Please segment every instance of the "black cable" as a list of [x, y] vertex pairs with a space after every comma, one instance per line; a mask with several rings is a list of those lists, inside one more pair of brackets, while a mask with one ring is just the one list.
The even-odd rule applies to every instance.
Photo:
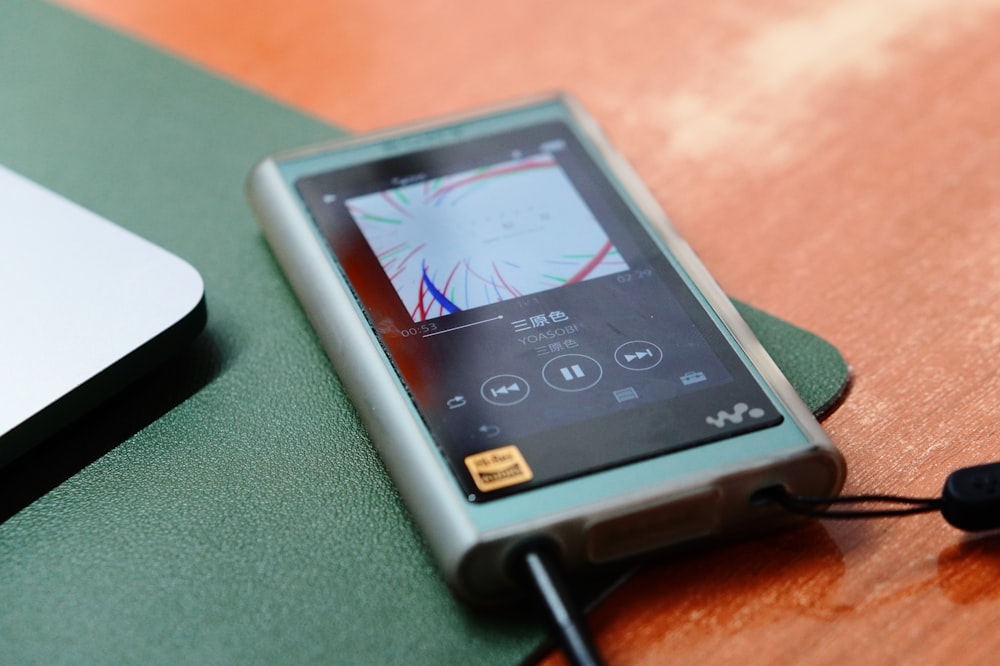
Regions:
[[604, 663], [598, 654], [584, 616], [572, 597], [562, 575], [561, 568], [551, 555], [551, 551], [541, 543], [524, 549], [520, 554], [520, 564], [523, 575], [530, 583], [544, 607], [548, 617], [557, 633], [565, 655], [573, 666], [600, 666]]

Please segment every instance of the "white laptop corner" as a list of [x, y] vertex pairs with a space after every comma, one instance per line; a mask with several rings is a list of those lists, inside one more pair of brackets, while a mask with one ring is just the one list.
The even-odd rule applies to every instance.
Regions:
[[137, 378], [195, 336], [205, 323], [204, 284], [198, 272], [182, 259], [0, 165], [0, 467]]

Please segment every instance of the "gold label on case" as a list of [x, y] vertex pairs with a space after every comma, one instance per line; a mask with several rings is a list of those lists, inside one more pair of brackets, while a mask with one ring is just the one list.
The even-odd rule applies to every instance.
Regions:
[[464, 461], [471, 475], [476, 486], [480, 491], [487, 492], [532, 481], [533, 474], [524, 457], [516, 445], [509, 445], [502, 447], [480, 452], [466, 457]]

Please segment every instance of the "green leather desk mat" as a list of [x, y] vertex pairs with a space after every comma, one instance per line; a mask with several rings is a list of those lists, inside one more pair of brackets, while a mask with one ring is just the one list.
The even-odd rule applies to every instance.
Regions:
[[[459, 605], [442, 585], [343, 392], [243, 200], [244, 180], [250, 166], [267, 152], [329, 138], [338, 131], [58, 9], [24, 0], [5, 0], [0, 5], [0, 162], [187, 258], [205, 277], [210, 323], [191, 349], [61, 436], [37, 455], [23, 474], [69, 466], [68, 472], [0, 525], [0, 663], [61, 663], [515, 663], [531, 652], [545, 633], [531, 613], [476, 613]], [[821, 339], [742, 305], [753, 326], [814, 410], [829, 406], [845, 385], [847, 371], [840, 354]]]

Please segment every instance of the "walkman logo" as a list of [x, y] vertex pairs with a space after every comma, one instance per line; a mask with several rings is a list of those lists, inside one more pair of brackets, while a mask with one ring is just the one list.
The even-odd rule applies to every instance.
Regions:
[[753, 419], [762, 418], [765, 414], [765, 410], [758, 408], [751, 408], [745, 403], [740, 402], [735, 404], [731, 413], [720, 409], [716, 416], [707, 416], [705, 422], [718, 428], [723, 428], [727, 423], [738, 424], [743, 423], [745, 415]]

